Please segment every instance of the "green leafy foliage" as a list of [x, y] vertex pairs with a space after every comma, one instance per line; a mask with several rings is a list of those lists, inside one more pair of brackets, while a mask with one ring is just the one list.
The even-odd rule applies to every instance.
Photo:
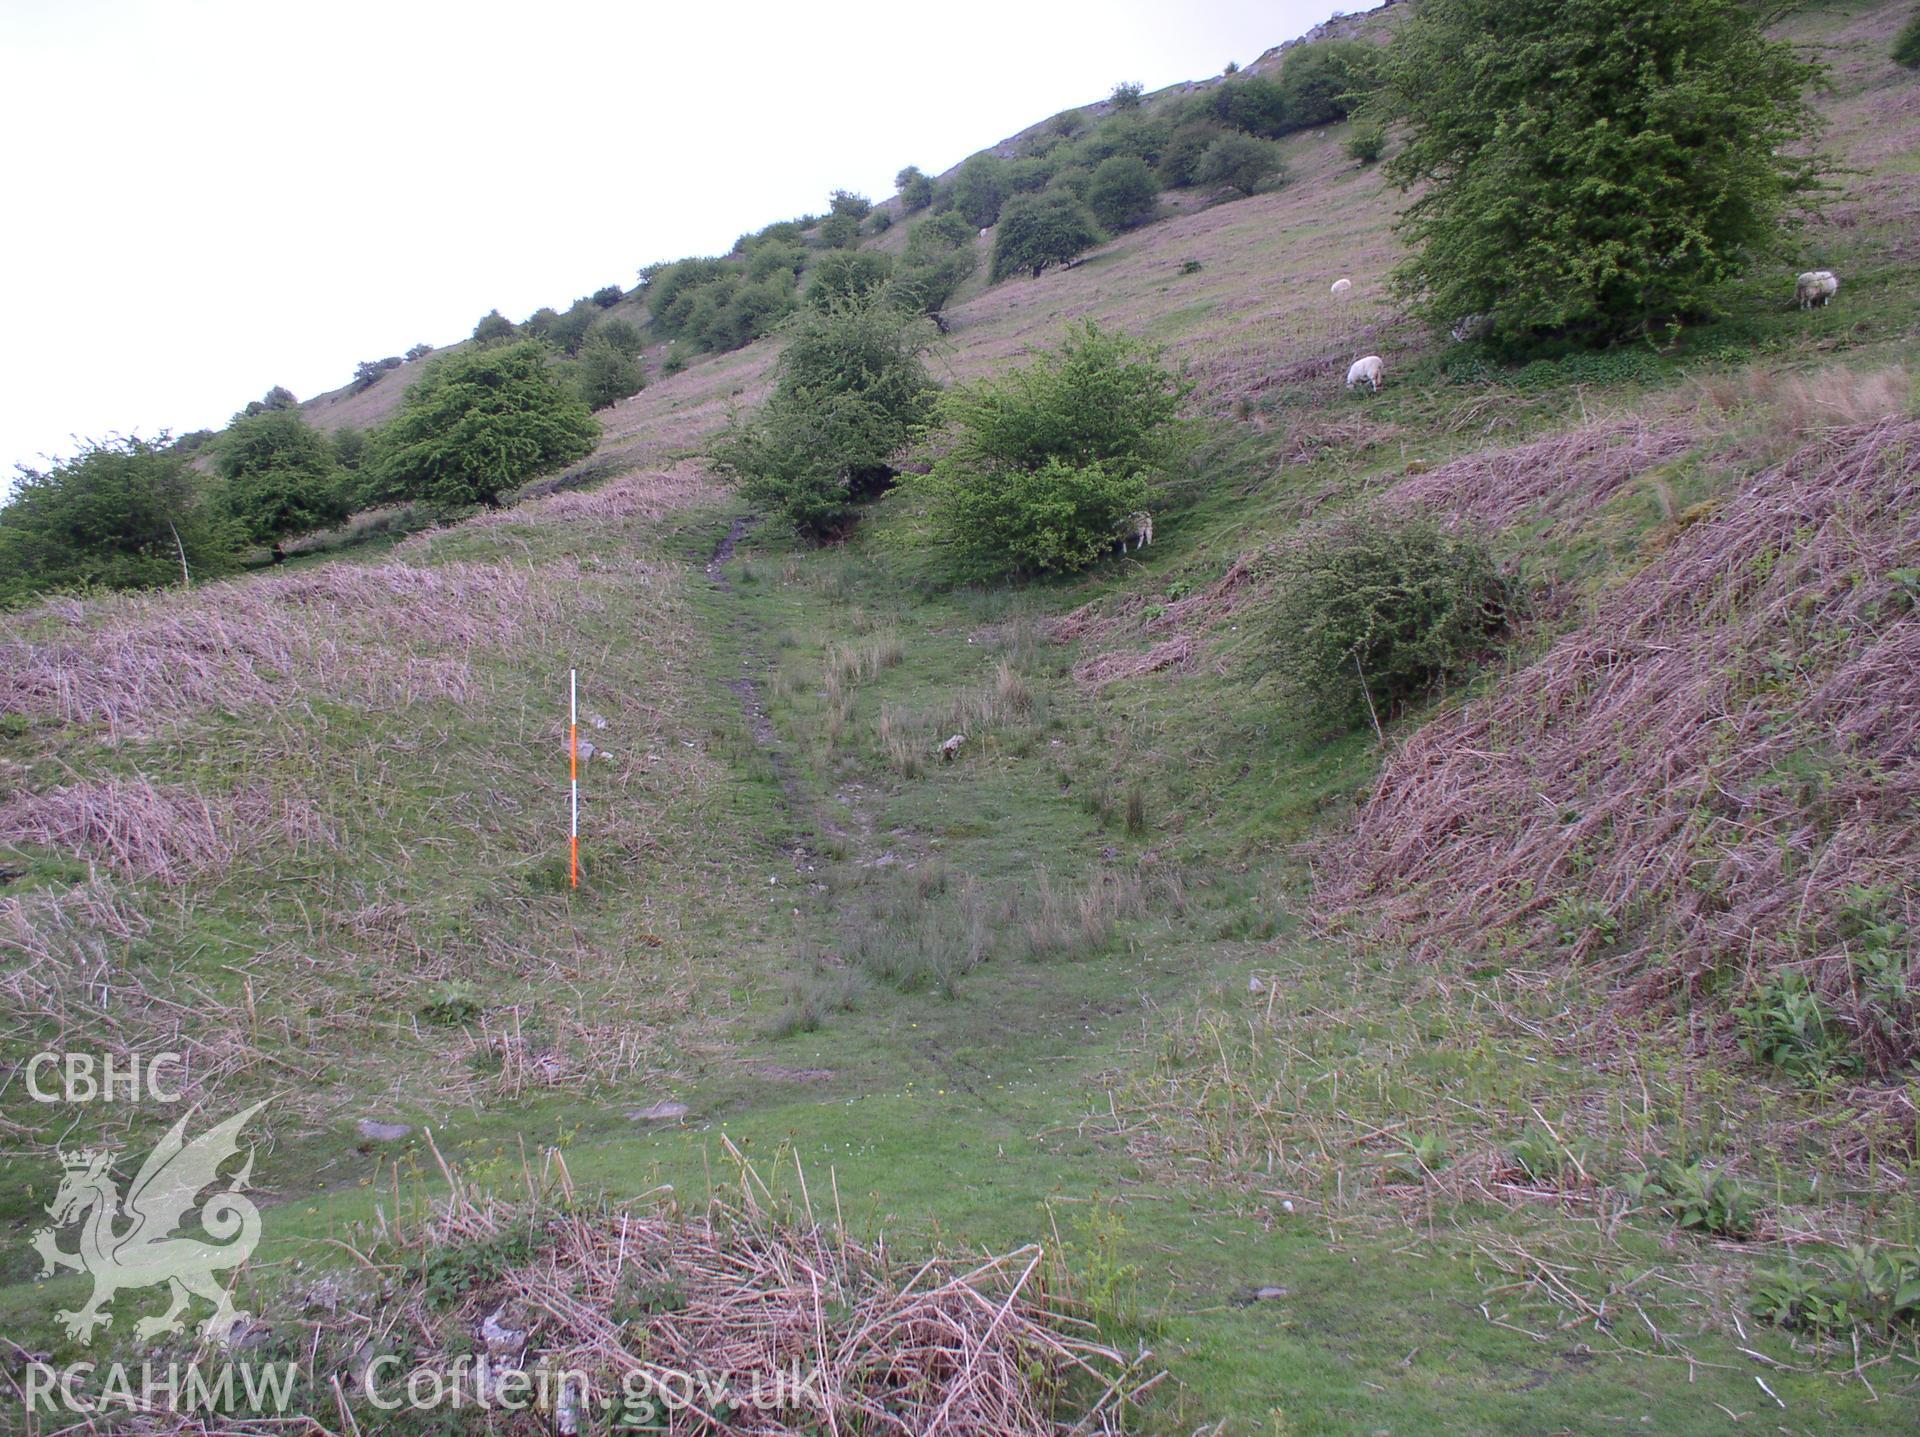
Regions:
[[1424, 696], [1450, 676], [1460, 673], [1505, 625], [1514, 600], [1484, 541], [1447, 530], [1429, 520], [1365, 516], [1338, 523], [1305, 539], [1286, 557], [1272, 617], [1276, 670], [1297, 708], [1311, 717], [1356, 723], [1371, 712], [1381, 717]]
[[1385, 131], [1375, 126], [1364, 126], [1355, 130], [1346, 140], [1344, 147], [1346, 154], [1360, 165], [1367, 166], [1376, 163], [1384, 153], [1386, 142]]
[[1210, 146], [1229, 131], [1207, 120], [1195, 120], [1181, 126], [1173, 132], [1160, 157], [1157, 172], [1162, 183], [1169, 188], [1184, 188], [1193, 184], [1196, 170], [1202, 157]]
[[886, 283], [893, 269], [891, 256], [879, 253], [842, 251], [825, 255], [813, 270], [804, 293], [804, 302], [814, 310], [824, 312], [843, 302], [863, 300], [879, 291]]
[[1711, 1236], [1740, 1240], [1750, 1238], [1758, 1230], [1764, 1210], [1757, 1195], [1724, 1169], [1710, 1169], [1702, 1163], [1671, 1159], [1654, 1168], [1630, 1176], [1623, 1185], [1634, 1203], [1660, 1208], [1679, 1228]]
[[1214, 126], [1265, 138], [1273, 138], [1285, 133], [1289, 127], [1285, 93], [1278, 80], [1258, 75], [1240, 75], [1208, 91], [1196, 105], [1194, 113], [1212, 122]]
[[482, 345], [507, 342], [516, 338], [518, 332], [513, 324], [502, 315], [498, 309], [489, 311], [476, 325], [472, 337], [475, 342]]
[[1070, 193], [1052, 191], [1036, 196], [1019, 196], [1007, 204], [995, 235], [990, 275], [996, 283], [1010, 275], [1026, 271], [1036, 278], [1047, 268], [1074, 258], [1106, 238], [1090, 209]]
[[599, 317], [599, 309], [591, 299], [576, 300], [565, 313], [557, 315], [548, 323], [543, 338], [562, 353], [573, 356], [578, 354]]
[[592, 294], [591, 299], [593, 304], [603, 309], [608, 309], [619, 303], [624, 297], [624, 290], [616, 283], [599, 288]]
[[1897, 36], [1891, 53], [1895, 63], [1910, 69], [1920, 69], [1920, 11], [1916, 11]]
[[977, 229], [994, 225], [999, 219], [1010, 190], [1005, 162], [988, 153], [973, 155], [961, 165], [953, 180], [951, 195], [953, 208], [971, 225]]
[[1413, 253], [1396, 275], [1419, 314], [1441, 329], [1466, 314], [1493, 314], [1497, 339], [1563, 334], [1597, 344], [1712, 311], [1714, 292], [1777, 240], [1788, 204], [1811, 187], [1820, 162], [1803, 151], [1816, 122], [1802, 95], [1820, 71], [1763, 34], [1756, 9], [1730, 0], [1435, 0], [1415, 11], [1384, 58], [1383, 111], [1405, 121], [1408, 142], [1388, 163], [1389, 177], [1421, 192], [1401, 221]]
[[1800, 1267], [1764, 1270], [1757, 1274], [1749, 1308], [1755, 1315], [1782, 1327], [1821, 1333], [1845, 1333], [1860, 1330], [1887, 1337], [1920, 1324], [1920, 1249], [1909, 1247], [1868, 1248], [1854, 1242], [1845, 1249], [1834, 1272], [1823, 1276]]
[[85, 444], [77, 455], [44, 471], [20, 467], [11, 497], [0, 510], [0, 601], [16, 601], [50, 590], [81, 587], [150, 588], [183, 582], [183, 564], [194, 579], [232, 570], [242, 538], [235, 525], [206, 502], [184, 455], [170, 452], [165, 436], [155, 441], [121, 438]]
[[1115, 110], [1135, 110], [1141, 105], [1144, 88], [1140, 82], [1118, 82], [1113, 88], [1108, 100]]
[[564, 386], [548, 366], [546, 349], [536, 341], [523, 342], [446, 355], [432, 361], [407, 394], [396, 417], [376, 435], [377, 458], [369, 466], [373, 493], [381, 499], [418, 499], [446, 509], [477, 503], [495, 507], [504, 492], [591, 453], [600, 431], [584, 403]]
[[1232, 190], [1244, 196], [1252, 194], [1281, 171], [1282, 167], [1278, 156], [1270, 145], [1246, 135], [1226, 134], [1212, 141], [1200, 155], [1193, 168], [1192, 180], [1196, 186]]
[[931, 527], [955, 576], [968, 579], [1065, 573], [1085, 568], [1111, 547], [1128, 516], [1144, 507], [1180, 450], [1184, 435], [1176, 417], [1190, 386], [1166, 370], [1157, 352], [1130, 338], [1086, 324], [1072, 328], [1058, 350], [1007, 376], [951, 392], [942, 408], [951, 430], [951, 445], [915, 487], [928, 495]]
[[576, 389], [589, 410], [596, 411], [607, 408], [640, 391], [645, 382], [644, 367], [635, 354], [626, 352], [605, 336], [594, 334], [582, 348], [574, 374]]
[[887, 287], [890, 301], [911, 312], [931, 314], [941, 309], [978, 266], [974, 231], [957, 212], [951, 211], [918, 222], [909, 233], [906, 250]]
[[1381, 48], [1369, 44], [1351, 41], [1324, 41], [1288, 51], [1279, 79], [1288, 130], [1315, 127], [1343, 120], [1376, 84]]
[[921, 359], [931, 337], [927, 325], [887, 304], [839, 304], [824, 312], [802, 311], [776, 364], [774, 392], [752, 416], [736, 415], [711, 452], [716, 467], [739, 483], [750, 502], [812, 540], [824, 540], [843, 532], [857, 514], [858, 503], [891, 482], [893, 457], [925, 432], [934, 414], [936, 388]]
[[1158, 203], [1159, 186], [1149, 165], [1138, 156], [1116, 155], [1106, 159], [1093, 171], [1084, 197], [1088, 207], [1098, 222], [1108, 230], [1118, 232], [1137, 227], [1152, 218]]
[[1858, 1072], [1859, 1060], [1851, 1050], [1848, 1034], [1827, 1002], [1815, 991], [1805, 973], [1789, 970], [1777, 973], [1754, 989], [1747, 1000], [1734, 1010], [1742, 1025], [1741, 1046], [1753, 1057], [1801, 1081], [1817, 1081], [1833, 1073]]
[[910, 213], [927, 207], [933, 199], [933, 182], [915, 165], [907, 165], [895, 177], [896, 189], [904, 209]]
[[249, 540], [271, 544], [278, 559], [282, 540], [342, 522], [351, 510], [349, 489], [334, 446], [293, 410], [274, 410], [238, 420], [215, 442], [212, 452], [214, 470], [222, 482], [214, 495], [220, 511], [235, 521]]

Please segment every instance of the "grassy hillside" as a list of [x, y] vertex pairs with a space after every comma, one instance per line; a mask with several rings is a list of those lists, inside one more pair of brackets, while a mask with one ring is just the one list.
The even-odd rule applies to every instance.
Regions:
[[[188, 1054], [188, 1098], [216, 1118], [269, 1098], [255, 1171], [266, 1235], [240, 1286], [269, 1344], [325, 1369], [395, 1312], [411, 1348], [472, 1347], [481, 1314], [539, 1291], [479, 1195], [541, 1192], [585, 1234], [610, 1232], [585, 1196], [819, 1212], [832, 1232], [905, 1257], [1046, 1247], [1050, 1290], [1159, 1381], [1128, 1423], [1158, 1433], [1910, 1432], [1920, 1417], [1920, 1337], [1877, 1289], [1919, 1243], [1909, 1005], [1872, 1071], [1791, 1073], [1744, 1051], [1734, 1009], [1779, 972], [1846, 984], [1861, 954], [1913, 964], [1916, 485], [1920, 87], [1886, 58], [1905, 7], [1835, 2], [1786, 22], [1833, 65], [1827, 145], [1853, 168], [1799, 251], [1751, 278], [1731, 317], [1677, 345], [1499, 369], [1420, 334], [1387, 294], [1397, 196], [1345, 156], [1339, 127], [1289, 137], [1282, 189], [1161, 219], [1043, 277], [962, 292], [935, 367], [943, 381], [1002, 372], [1085, 316], [1159, 341], [1194, 380], [1201, 445], [1157, 519], [1155, 543], [1067, 584], [956, 590], [926, 573], [913, 500], [889, 496], [842, 546], [806, 550], [747, 516], [696, 457], [732, 411], [765, 393], [773, 343], [702, 359], [609, 411], [589, 481], [451, 526], [184, 593], [60, 602], [0, 620], [0, 1125], [0, 1328], [19, 1351], [89, 1357], [53, 1321], [86, 1284], [35, 1276], [56, 1143], [150, 1147], [179, 1109], [34, 1104], [19, 1071], [39, 1049]], [[1306, 528], [1372, 503], [1478, 524], [1534, 596], [1526, 626], [1466, 690], [1372, 732], [1328, 733], [1286, 718], [1268, 669], [1277, 553]], [[584, 882], [565, 881], [567, 670], [580, 671]], [[1767, 1317], [1831, 1288], [1856, 1314], [1809, 1331]], [[426, 1235], [395, 1236], [453, 1172], [468, 1204]], [[1830, 309], [1791, 309], [1793, 272], [1820, 265], [1844, 279]], [[310, 416], [371, 424], [406, 371]], [[547, 1306], [537, 1342], [583, 1347], [587, 1328]], [[1385, 355], [1386, 389], [1348, 395], [1346, 364]], [[446, 1430], [358, 1411], [358, 1431]]]

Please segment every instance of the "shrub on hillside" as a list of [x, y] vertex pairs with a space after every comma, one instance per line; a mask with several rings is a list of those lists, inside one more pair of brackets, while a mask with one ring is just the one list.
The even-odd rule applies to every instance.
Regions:
[[895, 456], [924, 433], [932, 419], [937, 389], [921, 358], [932, 337], [925, 323], [884, 304], [841, 304], [824, 313], [802, 311], [776, 363], [774, 391], [755, 413], [735, 416], [711, 452], [715, 467], [738, 482], [750, 502], [811, 540], [824, 540], [844, 532], [856, 514], [858, 502], [890, 483]]
[[592, 300], [583, 298], [575, 301], [566, 312], [558, 315], [549, 323], [543, 336], [545, 341], [563, 353], [572, 356], [577, 355], [585, 342], [588, 334], [599, 317], [599, 310]]
[[352, 425], [343, 425], [331, 433], [330, 441], [335, 461], [343, 470], [358, 471], [368, 455], [369, 440], [364, 430]]
[[811, 309], [824, 312], [843, 302], [863, 300], [879, 291], [886, 283], [894, 266], [890, 256], [878, 253], [841, 251], [824, 256], [813, 270], [804, 293], [804, 301]]
[[1168, 188], [1184, 188], [1194, 184], [1194, 172], [1207, 149], [1227, 131], [1208, 120], [1198, 119], [1184, 124], [1174, 131], [1162, 152], [1157, 168], [1159, 179]]
[[963, 282], [972, 275], [978, 263], [974, 232], [959, 214], [952, 212], [922, 220], [909, 231], [906, 248], [887, 288], [890, 301], [909, 311], [930, 314], [940, 311]]
[[896, 189], [905, 210], [911, 212], [925, 208], [931, 203], [933, 196], [933, 181], [916, 166], [908, 165], [898, 172], [895, 178]]
[[1920, 69], [1920, 11], [1916, 11], [1897, 37], [1892, 50], [1892, 57], [1896, 63], [1911, 69]]
[[1346, 154], [1362, 166], [1371, 165], [1379, 160], [1385, 149], [1386, 139], [1384, 131], [1377, 127], [1365, 126], [1355, 130], [1346, 140], [1344, 147]]
[[489, 311], [476, 325], [472, 337], [475, 342], [483, 345], [510, 341], [517, 337], [517, 331], [513, 323], [505, 318], [497, 308]]
[[808, 255], [804, 245], [790, 241], [774, 240], [755, 244], [748, 257], [746, 274], [748, 281], [757, 283], [781, 279], [790, 286], [805, 265]]
[[242, 539], [235, 526], [208, 503], [184, 455], [171, 452], [166, 436], [152, 442], [130, 438], [85, 443], [78, 454], [43, 471], [20, 467], [10, 496], [0, 510], [0, 602], [18, 601], [49, 590], [89, 587], [154, 588], [232, 570]]
[[372, 499], [427, 501], [444, 510], [475, 503], [497, 508], [501, 494], [591, 453], [600, 433], [585, 404], [562, 384], [549, 367], [545, 346], [528, 341], [480, 348], [435, 358], [405, 397], [398, 413], [376, 436], [376, 457], [368, 466]]
[[1166, 370], [1157, 352], [1125, 335], [1105, 332], [1090, 323], [1070, 328], [1059, 349], [1000, 379], [952, 391], [942, 406], [953, 441], [928, 474], [912, 483], [929, 496], [930, 523], [955, 575], [966, 579], [1065, 573], [1084, 568], [1111, 547], [1126, 518], [1147, 505], [1155, 483], [1175, 461], [1184, 436], [1176, 414], [1191, 387]]
[[1116, 155], [1105, 160], [1093, 172], [1084, 197], [1087, 206], [1101, 225], [1114, 232], [1131, 229], [1151, 219], [1158, 204], [1159, 187], [1148, 164], [1136, 156]]
[[592, 329], [589, 341], [604, 341], [629, 359], [639, 354], [644, 348], [644, 339], [638, 327], [631, 321], [622, 317], [612, 317], [603, 320]]
[[1201, 155], [1194, 167], [1193, 181], [1196, 186], [1232, 190], [1243, 196], [1250, 195], [1281, 171], [1280, 161], [1271, 146], [1248, 135], [1226, 134], [1213, 141]]
[[294, 411], [269, 411], [235, 421], [212, 445], [212, 465], [221, 482], [213, 496], [219, 511], [236, 522], [249, 541], [271, 545], [276, 562], [283, 557], [284, 540], [340, 523], [351, 511], [349, 491], [333, 445]]
[[995, 235], [990, 278], [996, 283], [1011, 274], [1026, 271], [1036, 278], [1048, 267], [1065, 262], [1104, 240], [1106, 236], [1088, 207], [1070, 193], [1051, 191], [1038, 196], [1020, 196], [1007, 205]]
[[1213, 125], [1263, 138], [1277, 137], [1290, 129], [1285, 91], [1277, 80], [1257, 75], [1244, 75], [1226, 81], [1202, 95], [1190, 112], [1195, 118]]
[[1288, 51], [1279, 79], [1288, 130], [1326, 125], [1345, 118], [1377, 83], [1381, 48], [1355, 41], [1323, 41]]
[[640, 391], [645, 383], [644, 367], [634, 353], [626, 352], [605, 336], [595, 332], [582, 347], [574, 372], [576, 390], [590, 411], [605, 409]]
[[1401, 288], [1424, 318], [1443, 329], [1467, 314], [1494, 314], [1497, 340], [1557, 335], [1597, 345], [1711, 312], [1716, 291], [1777, 242], [1790, 205], [1816, 186], [1821, 161], [1804, 150], [1817, 121], [1803, 94], [1822, 71], [1764, 34], [1761, 14], [1736, 0], [1426, 0], [1385, 52], [1381, 112], [1406, 122], [1407, 141], [1386, 167], [1390, 179], [1421, 191], [1401, 220], [1412, 254], [1396, 273]]
[[1117, 110], [1131, 110], [1139, 107], [1144, 91], [1144, 86], [1138, 82], [1129, 81], [1117, 83], [1113, 88], [1110, 95], [1110, 103]]
[[831, 214], [820, 223], [816, 235], [819, 246], [826, 249], [844, 249], [857, 245], [860, 234], [860, 221], [849, 213], [840, 212]]
[[1287, 557], [1272, 617], [1276, 669], [1297, 708], [1310, 716], [1348, 723], [1386, 717], [1464, 671], [1506, 623], [1513, 603], [1510, 587], [1483, 541], [1425, 520], [1370, 516], [1342, 522], [1302, 541]]
[[871, 201], [864, 195], [842, 189], [833, 192], [830, 198], [830, 214], [835, 215], [848, 215], [857, 223], [867, 218], [872, 208]]
[[591, 297], [592, 303], [603, 309], [610, 308], [619, 303], [624, 297], [624, 290], [618, 284], [610, 284], [595, 291]]
[[951, 188], [952, 207], [975, 229], [989, 227], [998, 222], [1009, 192], [1005, 162], [990, 154], [980, 153], [968, 158], [955, 174]]
[[403, 356], [405, 361], [409, 363], [418, 362], [434, 352], [434, 346], [428, 343], [422, 342], [409, 348]]

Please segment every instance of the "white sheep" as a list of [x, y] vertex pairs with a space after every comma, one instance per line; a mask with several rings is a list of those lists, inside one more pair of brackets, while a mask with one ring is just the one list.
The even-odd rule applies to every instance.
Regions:
[[1330, 291], [1331, 295], [1337, 298], [1344, 297], [1350, 290], [1352, 286], [1351, 279], [1343, 277], [1335, 281], [1331, 286]]
[[1126, 553], [1130, 539], [1135, 550], [1153, 543], [1153, 516], [1145, 511], [1139, 511], [1129, 515], [1121, 527], [1117, 540], [1119, 551]]
[[1811, 309], [1817, 301], [1823, 308], [1837, 292], [1839, 281], [1830, 270], [1817, 270], [1801, 273], [1797, 278], [1795, 299], [1801, 309]]
[[1345, 383], [1347, 389], [1351, 390], [1361, 382], [1368, 382], [1375, 393], [1379, 390], [1384, 367], [1382, 359], [1376, 355], [1369, 355], [1356, 360], [1348, 370]]

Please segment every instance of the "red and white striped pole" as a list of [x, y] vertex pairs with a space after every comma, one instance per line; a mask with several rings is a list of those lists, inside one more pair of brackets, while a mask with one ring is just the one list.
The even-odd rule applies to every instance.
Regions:
[[569, 688], [569, 742], [571, 806], [570, 817], [570, 885], [577, 890], [579, 877], [578, 850], [578, 745], [577, 722], [577, 670], [570, 669]]

